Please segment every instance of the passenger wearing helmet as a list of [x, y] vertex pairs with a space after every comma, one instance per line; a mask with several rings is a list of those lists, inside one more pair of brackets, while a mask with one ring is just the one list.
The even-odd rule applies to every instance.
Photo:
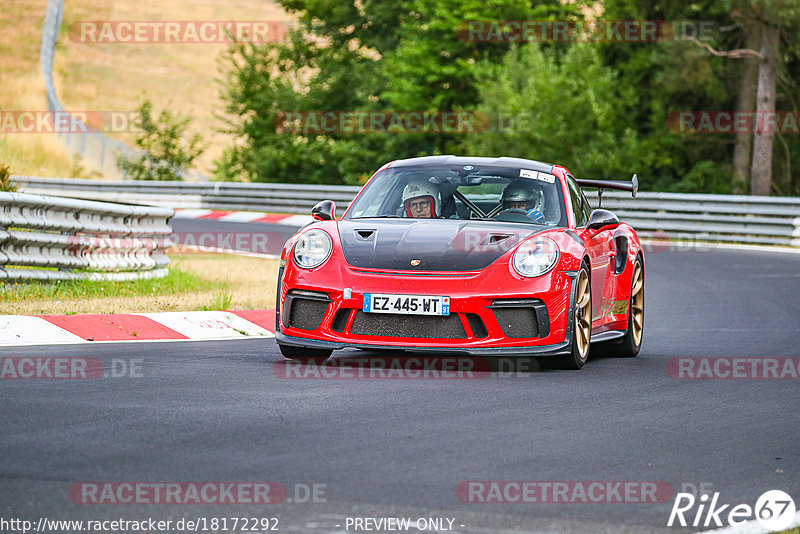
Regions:
[[533, 186], [530, 180], [523, 179], [519, 179], [511, 182], [504, 190], [501, 198], [503, 210], [523, 210], [527, 216], [536, 222], [544, 222], [544, 196], [541, 190]]
[[408, 217], [417, 218], [437, 218], [441, 216], [441, 201], [439, 189], [436, 185], [426, 180], [415, 180], [408, 183], [404, 189], [402, 199], [405, 212]]

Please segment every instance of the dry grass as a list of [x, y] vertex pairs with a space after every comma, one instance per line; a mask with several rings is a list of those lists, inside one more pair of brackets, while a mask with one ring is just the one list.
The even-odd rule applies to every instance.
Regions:
[[[57, 93], [66, 110], [133, 111], [146, 97], [152, 101], [155, 110], [169, 109], [194, 117], [194, 130], [203, 135], [209, 146], [197, 167], [209, 175], [214, 161], [233, 140], [232, 136], [216, 132], [224, 125], [218, 118], [225, 110], [220, 98], [219, 59], [227, 44], [90, 44], [73, 41], [67, 32], [68, 25], [81, 20], [171, 20], [241, 20], [246, 21], [289, 20], [289, 16], [270, 0], [171, 0], [138, 0], [134, 2], [120, 2], [112, 0], [84, 0], [80, 2], [66, 2], [62, 32], [55, 58], [54, 75]], [[1, 110], [47, 110], [38, 57], [42, 26], [47, 0], [15, 0], [0, 11], [0, 105]], [[14, 134], [0, 138], [0, 160], [10, 165], [15, 174], [67, 176], [76, 172], [75, 164], [54, 135]], [[133, 134], [113, 135], [132, 145]]]
[[[66, 38], [62, 40], [63, 48], [56, 56], [56, 87], [65, 109], [133, 111], [145, 97], [153, 102], [155, 110], [168, 109], [193, 117], [195, 130], [203, 135], [209, 146], [197, 165], [202, 172], [210, 174], [214, 160], [221, 155], [224, 147], [233, 143], [232, 136], [216, 132], [224, 126], [217, 116], [224, 114], [224, 105], [220, 97], [220, 56], [227, 48], [227, 44], [84, 44]], [[239, 0], [235, 3], [224, 0], [138, 0], [134, 2], [120, 2], [112, 0], [87, 0], [67, 3], [63, 27], [82, 20], [288, 20], [287, 14], [269, 0]], [[133, 134], [118, 136], [132, 145]]]
[[[168, 288], [157, 281], [126, 282], [126, 288], [131, 294], [127, 296], [103, 296], [97, 286], [104, 286], [109, 293], [113, 290], [109, 283], [87, 282], [54, 295], [52, 286], [44, 287], [38, 283], [22, 283], [16, 293], [24, 293], [24, 298], [15, 298], [11, 289], [0, 293], [0, 309], [2, 314], [21, 314], [26, 315], [49, 314], [96, 313], [135, 313], [169, 311], [187, 311], [207, 309], [264, 309], [273, 308], [275, 304], [275, 290], [279, 260], [230, 255], [197, 253], [177, 256], [172, 256], [171, 270], [189, 276], [180, 276]], [[86, 291], [87, 296], [81, 295], [80, 288]]]
[[[0, 136], [0, 162], [10, 166], [12, 174], [36, 176], [89, 177], [90, 173], [80, 161], [70, 153], [56, 135], [45, 133], [15, 133]], [[43, 90], [39, 92], [30, 88], [44, 87], [41, 72], [37, 71], [6, 82], [0, 81], [3, 90], [0, 94], [1, 110], [47, 110], [47, 101]]]
[[279, 260], [220, 254], [208, 254], [199, 253], [179, 256], [171, 256], [175, 262], [175, 268], [191, 273], [205, 280], [222, 284], [227, 288], [232, 297], [230, 309], [258, 309], [273, 308], [275, 304], [277, 276], [279, 265]]
[[[39, 61], [39, 52], [42, 26], [47, 0], [15, 0], [11, 5], [4, 5], [0, 13], [0, 97], [0, 111], [26, 110], [47, 111], [47, 103]], [[13, 174], [47, 176], [67, 176], [74, 170], [72, 157], [55, 135], [47, 134], [20, 133], [0, 135], [0, 162], [9, 165]]]

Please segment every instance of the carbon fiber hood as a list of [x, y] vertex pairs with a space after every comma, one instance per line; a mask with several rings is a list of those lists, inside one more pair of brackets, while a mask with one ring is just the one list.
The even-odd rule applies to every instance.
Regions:
[[338, 228], [344, 254], [348, 263], [356, 267], [398, 270], [442, 271], [469, 271], [483, 269], [527, 237], [548, 228], [539, 225], [482, 221], [410, 219], [362, 219], [339, 221]]

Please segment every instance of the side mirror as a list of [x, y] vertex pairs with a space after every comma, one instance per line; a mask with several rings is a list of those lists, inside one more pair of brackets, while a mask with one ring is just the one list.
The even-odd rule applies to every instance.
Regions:
[[336, 206], [334, 201], [330, 200], [323, 200], [315, 205], [311, 210], [311, 214], [314, 219], [322, 221], [329, 220], [334, 220], [336, 216]]
[[587, 229], [596, 231], [597, 232], [618, 227], [620, 222], [617, 216], [610, 211], [602, 209], [595, 209], [591, 214], [590, 218], [587, 224]]

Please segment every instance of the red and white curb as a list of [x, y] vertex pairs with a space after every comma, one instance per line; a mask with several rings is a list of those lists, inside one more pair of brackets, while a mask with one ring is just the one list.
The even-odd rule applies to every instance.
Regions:
[[224, 211], [200, 209], [176, 209], [173, 218], [180, 219], [196, 219], [215, 220], [225, 222], [250, 223], [259, 223], [280, 224], [290, 226], [302, 226], [312, 221], [313, 217], [306, 215], [278, 214], [262, 212], [236, 211]]
[[0, 346], [64, 344], [98, 342], [222, 340], [253, 338], [274, 338], [275, 309], [265, 310], [221, 311], [201, 311], [125, 314], [43, 315], [34, 316], [14, 315], [0, 315]]

